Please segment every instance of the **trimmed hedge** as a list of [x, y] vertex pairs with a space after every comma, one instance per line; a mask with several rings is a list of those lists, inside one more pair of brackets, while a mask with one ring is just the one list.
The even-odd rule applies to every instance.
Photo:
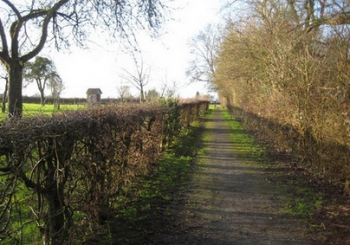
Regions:
[[52, 116], [24, 119], [17, 122], [4, 122], [0, 128], [0, 202], [0, 244], [66, 244], [81, 243], [102, 226], [109, 224], [117, 207], [113, 205], [118, 196], [127, 194], [123, 190], [134, 178], [148, 173], [172, 139], [183, 128], [187, 126], [209, 107], [207, 102], [190, 103], [179, 105], [175, 102], [166, 102], [166, 106], [153, 106], [141, 105], [101, 107], [88, 110], [71, 112]]

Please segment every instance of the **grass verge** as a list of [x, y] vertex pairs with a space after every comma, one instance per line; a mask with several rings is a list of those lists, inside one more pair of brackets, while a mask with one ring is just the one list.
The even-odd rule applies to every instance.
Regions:
[[243, 159], [249, 160], [253, 160], [257, 162], [267, 162], [266, 154], [264, 150], [255, 140], [252, 136], [246, 133], [241, 123], [234, 119], [234, 117], [226, 110], [222, 110], [221, 112], [225, 120], [230, 126], [232, 130], [231, 136], [233, 141], [235, 152], [237, 152], [239, 157]]
[[246, 133], [241, 123], [234, 119], [228, 111], [222, 111], [225, 120], [231, 125], [233, 142], [237, 145], [235, 147], [243, 159], [246, 159], [261, 163], [265, 167], [268, 180], [273, 182], [277, 188], [280, 188], [284, 194], [284, 205], [281, 212], [285, 214], [299, 217], [307, 221], [311, 227], [316, 226], [313, 222], [313, 217], [321, 206], [323, 205], [323, 195], [309, 186], [306, 179], [300, 176], [294, 174], [293, 169], [286, 166], [274, 160], [274, 158], [270, 157], [271, 153], [268, 154], [264, 148], [258, 144], [254, 137]]
[[[74, 104], [67, 105], [69, 104], [63, 104], [61, 105], [59, 110], [54, 108], [54, 104], [47, 104], [44, 106], [37, 104], [27, 103], [23, 103], [23, 116], [25, 117], [46, 116], [50, 116], [55, 113], [63, 113], [61, 112], [80, 110], [86, 109], [86, 105], [84, 104], [78, 104], [72, 105]], [[7, 112], [3, 113], [0, 113], [0, 120], [6, 120], [8, 115], [7, 116]]]

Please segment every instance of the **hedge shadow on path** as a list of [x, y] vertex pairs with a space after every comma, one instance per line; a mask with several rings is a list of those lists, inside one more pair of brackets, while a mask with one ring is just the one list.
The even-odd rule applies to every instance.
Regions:
[[284, 204], [284, 190], [277, 187], [267, 180], [265, 168], [255, 154], [247, 154], [250, 146], [248, 142], [240, 142], [233, 140], [232, 135], [239, 132], [231, 130], [228, 120], [225, 119], [219, 109], [206, 121], [206, 130], [203, 143], [204, 156], [198, 157], [199, 166], [195, 172], [192, 180], [184, 196], [183, 202], [175, 204], [173, 208], [176, 214], [176, 223], [168, 225], [170, 228], [162, 230], [154, 238], [155, 244], [232, 244], [243, 245], [247, 244], [262, 245], [283, 245], [288, 244], [303, 245], [318, 244], [308, 234], [307, 224], [296, 218], [285, 214], [281, 211]]

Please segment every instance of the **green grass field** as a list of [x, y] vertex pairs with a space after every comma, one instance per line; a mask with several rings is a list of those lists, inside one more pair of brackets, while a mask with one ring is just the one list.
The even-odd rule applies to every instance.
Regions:
[[[54, 105], [52, 104], [48, 104], [44, 106], [43, 106], [39, 104], [34, 104], [24, 103], [23, 106], [23, 117], [38, 116], [43, 116], [41, 115], [50, 116], [54, 113], [58, 113], [66, 111], [70, 111], [86, 109], [86, 105], [84, 104], [78, 104], [72, 105], [74, 104], [66, 105], [62, 105], [60, 106], [60, 110], [54, 109]], [[7, 118], [7, 112], [5, 113], [0, 113], [0, 120], [3, 120]]]

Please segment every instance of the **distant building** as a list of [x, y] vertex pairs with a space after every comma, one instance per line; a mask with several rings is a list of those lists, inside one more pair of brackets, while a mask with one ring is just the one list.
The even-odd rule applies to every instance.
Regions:
[[87, 93], [87, 103], [90, 104], [94, 105], [95, 104], [100, 104], [101, 100], [101, 96], [102, 92], [101, 89], [97, 88], [89, 88], [86, 93]]

